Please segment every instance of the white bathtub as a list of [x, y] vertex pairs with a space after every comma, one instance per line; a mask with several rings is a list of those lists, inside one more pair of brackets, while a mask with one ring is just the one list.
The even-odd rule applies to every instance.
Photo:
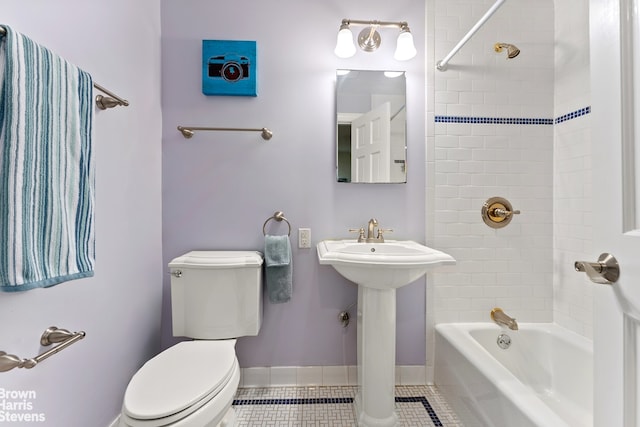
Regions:
[[[497, 427], [513, 426], [522, 427], [572, 427], [593, 426], [593, 354], [591, 341], [555, 324], [520, 324], [520, 331], [503, 329], [492, 323], [455, 323], [436, 325], [435, 370], [435, 382], [466, 427], [486, 426]], [[497, 339], [502, 332], [511, 337], [511, 346], [505, 351], [498, 346]]]

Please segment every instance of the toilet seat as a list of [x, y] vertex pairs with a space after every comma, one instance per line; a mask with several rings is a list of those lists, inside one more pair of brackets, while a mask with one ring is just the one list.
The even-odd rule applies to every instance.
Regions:
[[155, 427], [172, 425], [192, 414], [210, 402], [226, 388], [233, 386], [233, 390], [226, 390], [224, 402], [218, 402], [217, 406], [230, 406], [239, 377], [239, 368], [235, 353], [235, 340], [222, 340], [220, 341], [187, 341], [176, 344], [148, 361], [132, 378], [125, 393], [122, 415], [127, 425], [134, 426]]

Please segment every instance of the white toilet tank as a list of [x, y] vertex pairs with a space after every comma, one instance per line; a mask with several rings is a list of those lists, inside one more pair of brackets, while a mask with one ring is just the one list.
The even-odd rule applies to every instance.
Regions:
[[170, 261], [173, 335], [209, 340], [214, 339], [225, 339], [258, 334], [262, 318], [262, 269], [263, 257], [260, 252], [248, 251], [191, 251]]

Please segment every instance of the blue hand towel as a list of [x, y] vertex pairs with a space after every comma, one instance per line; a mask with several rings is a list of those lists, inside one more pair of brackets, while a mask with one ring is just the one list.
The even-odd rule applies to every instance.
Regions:
[[94, 204], [94, 176], [91, 140], [93, 113], [93, 83], [90, 75], [7, 26], [3, 26], [7, 33], [0, 40], [0, 290], [12, 292], [51, 286], [65, 281], [93, 275], [94, 249], [93, 208]]
[[282, 303], [290, 300], [292, 293], [292, 261], [290, 241], [288, 236], [277, 236], [265, 235], [265, 276], [267, 292], [271, 303]]

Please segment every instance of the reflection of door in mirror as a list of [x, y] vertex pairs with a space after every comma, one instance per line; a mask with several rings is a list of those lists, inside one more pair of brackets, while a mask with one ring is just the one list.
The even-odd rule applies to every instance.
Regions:
[[384, 71], [358, 71], [352, 70], [346, 74], [338, 72], [336, 88], [337, 92], [337, 177], [339, 182], [370, 183], [406, 183], [406, 114], [405, 77], [403, 71], [396, 78], [389, 78]]
[[351, 128], [351, 182], [377, 183], [389, 181], [391, 168], [390, 161], [391, 143], [390, 103], [387, 102], [353, 120]]
[[351, 182], [351, 130], [352, 126], [351, 123], [341, 123], [339, 122], [337, 126], [337, 164], [338, 182]]

